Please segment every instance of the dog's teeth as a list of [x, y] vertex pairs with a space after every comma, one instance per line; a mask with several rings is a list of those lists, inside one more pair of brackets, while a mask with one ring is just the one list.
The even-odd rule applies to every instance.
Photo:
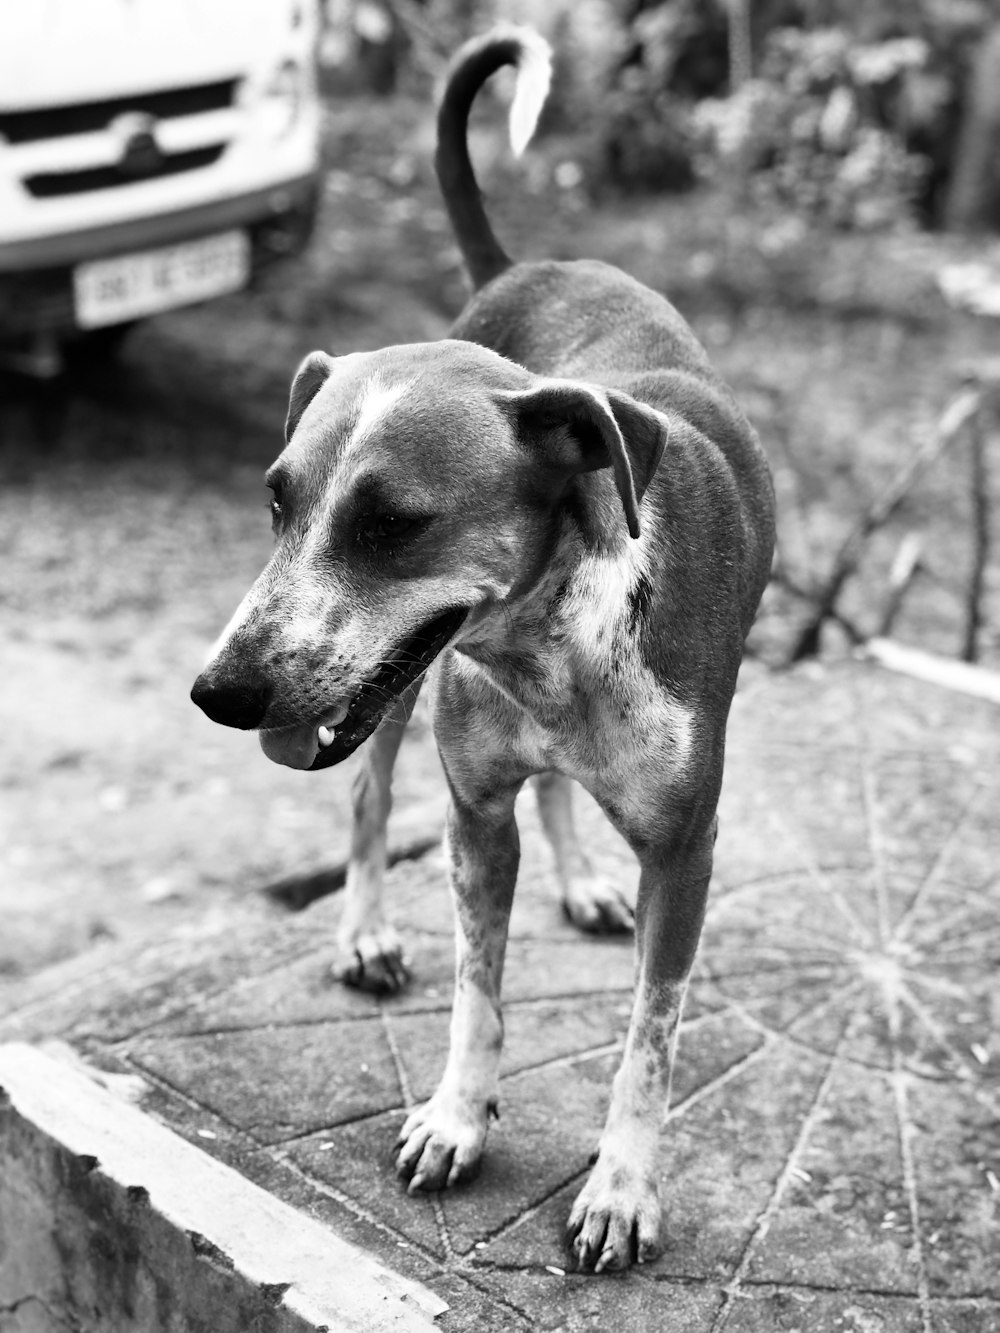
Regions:
[[321, 746], [326, 747], [330, 745], [334, 739], [334, 730], [324, 725], [318, 728], [318, 739]]

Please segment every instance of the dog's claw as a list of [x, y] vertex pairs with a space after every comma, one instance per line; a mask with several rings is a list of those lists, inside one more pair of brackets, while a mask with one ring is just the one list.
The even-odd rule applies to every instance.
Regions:
[[651, 1240], [640, 1236], [638, 1242], [638, 1251], [636, 1261], [639, 1264], [643, 1264], [653, 1261], [657, 1257], [659, 1250], [659, 1244], [657, 1240]]
[[577, 1271], [584, 1272], [591, 1270], [596, 1273], [623, 1271], [633, 1264], [645, 1262], [655, 1254], [655, 1248], [646, 1241], [640, 1242], [636, 1222], [629, 1228], [625, 1218], [600, 1215], [592, 1220], [587, 1218], [589, 1234], [578, 1236], [572, 1247]]
[[412, 1112], [402, 1127], [397, 1143], [396, 1171], [407, 1183], [407, 1192], [412, 1195], [419, 1192], [442, 1190], [478, 1174], [486, 1134], [487, 1116], [471, 1107], [458, 1107], [433, 1100]]
[[566, 917], [579, 929], [590, 934], [612, 934], [629, 933], [634, 930], [634, 908], [622, 890], [614, 883], [597, 876], [587, 876], [573, 880], [564, 897], [563, 906]]
[[391, 927], [384, 927], [351, 941], [343, 941], [331, 971], [335, 979], [352, 988], [381, 996], [396, 994], [406, 986], [412, 976], [399, 937]]
[[636, 1263], [645, 1263], [655, 1257], [659, 1248], [660, 1207], [654, 1179], [642, 1178], [626, 1170], [605, 1174], [598, 1165], [576, 1201], [569, 1220], [567, 1236], [578, 1271], [606, 1272], [623, 1270]]

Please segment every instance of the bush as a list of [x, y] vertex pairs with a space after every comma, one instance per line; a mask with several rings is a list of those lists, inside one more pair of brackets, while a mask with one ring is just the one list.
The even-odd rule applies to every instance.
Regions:
[[699, 140], [698, 169], [710, 179], [737, 178], [759, 203], [795, 210], [840, 228], [874, 230], [912, 223], [929, 163], [921, 154], [908, 150], [898, 129], [887, 123], [887, 107], [905, 97], [907, 81], [924, 70], [930, 51], [925, 41], [915, 38], [899, 38], [872, 44], [856, 44], [845, 30], [829, 28], [810, 31], [786, 27], [768, 36], [758, 78], [749, 80], [728, 99], [705, 99], [694, 111], [694, 125]]
[[630, 24], [622, 25], [617, 71], [611, 71], [609, 92], [601, 102], [598, 133], [602, 168], [608, 179], [625, 191], [678, 191], [695, 184], [694, 159], [697, 144], [692, 119], [694, 101], [723, 87], [727, 76], [727, 34], [725, 9], [715, 0], [674, 0], [640, 11]]

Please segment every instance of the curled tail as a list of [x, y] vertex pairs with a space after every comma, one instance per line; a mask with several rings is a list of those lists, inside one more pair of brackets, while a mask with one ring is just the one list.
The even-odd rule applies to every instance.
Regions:
[[479, 89], [500, 66], [513, 65], [516, 69], [515, 94], [510, 113], [510, 139], [515, 156], [520, 154], [529, 142], [548, 91], [551, 72], [550, 47], [533, 29], [507, 24], [465, 44], [452, 59], [438, 111], [435, 167], [452, 226], [474, 285], [477, 290], [513, 264], [494, 234], [483, 208], [481, 196], [468, 153], [467, 126], [470, 109]]

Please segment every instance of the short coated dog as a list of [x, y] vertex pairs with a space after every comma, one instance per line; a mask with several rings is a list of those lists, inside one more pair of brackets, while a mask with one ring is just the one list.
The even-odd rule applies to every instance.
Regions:
[[467, 150], [467, 118], [477, 91], [499, 66], [518, 68], [511, 127], [515, 150], [527, 141], [548, 88], [548, 47], [529, 30], [505, 27], [465, 46], [451, 66], [439, 111], [437, 175], [476, 292], [446, 340], [336, 357], [314, 351], [294, 376], [283, 452], [268, 472], [277, 549], [227, 627], [191, 695], [217, 723], [259, 731], [262, 748], [274, 761], [313, 771], [338, 763], [374, 734], [360, 792], [345, 945], [370, 935], [390, 974], [399, 946], [383, 932], [379, 891], [390, 773], [417, 684], [431, 664], [434, 731], [451, 795], [445, 842], [456, 918], [457, 960], [449, 1055], [439, 1088], [403, 1125], [397, 1166], [411, 1189], [441, 1190], [476, 1172], [496, 1102], [502, 1031], [500, 981], [520, 852], [513, 805], [524, 780], [537, 777], [544, 823], [553, 835], [572, 912], [583, 925], [625, 923], [624, 900], [578, 889], [587, 876], [570, 853], [568, 779], [588, 788], [640, 862], [635, 917], [637, 972], [632, 1016], [595, 1164], [570, 1216], [569, 1235], [580, 1268], [619, 1269], [656, 1253], [660, 1223], [657, 1153], [683, 999], [703, 920], [711, 869], [727, 719], [744, 642], [770, 572], [774, 506], [768, 471], [757, 437], [672, 304], [613, 267], [593, 261], [511, 263], [487, 222]]

